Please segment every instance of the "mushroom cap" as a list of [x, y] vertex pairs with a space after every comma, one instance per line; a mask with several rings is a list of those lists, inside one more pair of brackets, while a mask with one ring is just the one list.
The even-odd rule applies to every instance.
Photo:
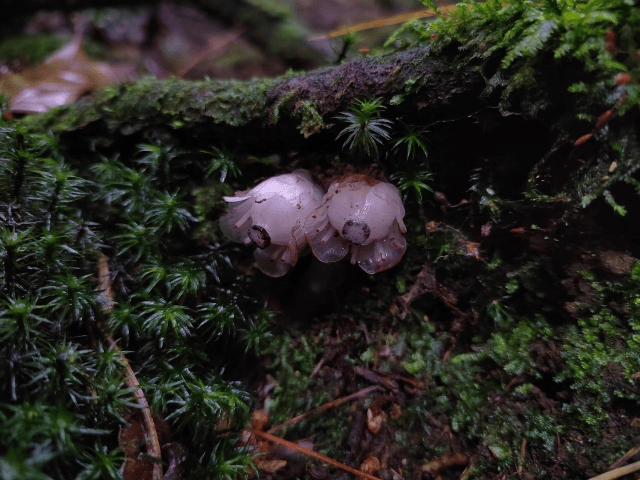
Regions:
[[405, 211], [398, 191], [393, 185], [379, 181], [365, 175], [349, 175], [336, 180], [329, 188], [323, 199], [323, 203], [309, 214], [304, 223], [305, 236], [315, 256], [321, 261], [326, 263], [338, 261], [343, 258], [351, 251], [351, 261], [358, 264], [368, 273], [376, 273], [392, 267], [398, 263], [404, 254], [407, 245], [404, 236], [406, 229], [403, 220]]
[[232, 203], [230, 211], [222, 217], [220, 223], [223, 233], [233, 241], [243, 243], [252, 243], [248, 231], [253, 227], [258, 227], [267, 233], [271, 244], [280, 245], [287, 245], [291, 239], [292, 229], [300, 222], [304, 221], [307, 215], [320, 204], [322, 197], [322, 190], [312, 182], [308, 174], [303, 171], [296, 171], [290, 174], [279, 175], [268, 179], [260, 183], [254, 188], [244, 192], [237, 192], [235, 197], [223, 197], [226, 201]]
[[329, 191], [332, 195], [328, 209], [328, 215], [332, 226], [338, 230], [344, 238], [355, 244], [367, 245], [386, 236], [394, 221], [398, 219], [401, 221], [405, 213], [404, 209], [398, 190], [391, 184], [379, 182], [373, 185], [369, 185], [361, 181], [349, 182], [349, 177], [341, 183], [335, 184]]
[[306, 171], [296, 171], [292, 173], [277, 176], [267, 179], [248, 191], [238, 192], [232, 197], [222, 197], [228, 202], [232, 204], [230, 209], [220, 220], [220, 225], [223, 232], [230, 240], [241, 243], [252, 244], [257, 247], [254, 253], [258, 266], [263, 273], [273, 277], [283, 276], [297, 261], [299, 252], [307, 243], [302, 230], [302, 223], [308, 214], [320, 205], [323, 194], [322, 190], [313, 183]]
[[394, 220], [390, 228], [388, 235], [367, 245], [353, 245], [351, 248], [351, 262], [356, 263], [366, 272], [370, 274], [374, 274], [391, 268], [399, 262], [405, 253], [407, 245], [406, 240], [400, 230], [397, 221]]
[[[272, 177], [263, 181], [247, 192], [241, 192], [240, 195], [251, 196], [255, 198], [258, 203], [273, 196], [279, 196], [291, 202], [296, 202], [301, 196], [319, 193], [322, 197], [322, 192], [320, 188], [315, 185], [306, 171], [298, 170], [289, 174], [285, 174]], [[228, 197], [223, 197], [228, 201]]]
[[[279, 245], [287, 245], [291, 239], [292, 228], [300, 221], [304, 219], [309, 210], [309, 202], [305, 202], [298, 199], [292, 201], [280, 195], [276, 194], [264, 199], [262, 202], [254, 199], [254, 205], [252, 209], [252, 226], [258, 227], [265, 230], [269, 235], [272, 244]], [[301, 207], [304, 204], [306, 208]]]

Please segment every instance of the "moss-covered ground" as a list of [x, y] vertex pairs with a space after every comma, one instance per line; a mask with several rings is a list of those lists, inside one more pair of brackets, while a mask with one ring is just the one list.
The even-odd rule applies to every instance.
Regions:
[[[267, 409], [271, 427], [335, 399], [377, 384], [367, 395], [316, 414], [277, 433], [290, 441], [310, 437], [316, 451], [357, 468], [371, 455], [380, 460], [379, 478], [586, 478], [602, 472], [636, 445], [640, 429], [640, 233], [638, 103], [640, 12], [629, 1], [589, 1], [463, 5], [456, 16], [429, 25], [410, 23], [390, 40], [389, 48], [413, 48], [398, 56], [366, 60], [371, 79], [389, 78], [389, 88], [372, 83], [370, 95], [353, 94], [363, 100], [382, 99], [371, 120], [390, 119], [393, 123], [374, 158], [334, 140], [349, 117], [335, 118], [345, 98], [320, 98], [321, 85], [292, 73], [281, 79], [247, 82], [196, 83], [148, 80], [106, 91], [94, 101], [62, 108], [46, 117], [2, 121], [0, 136], [0, 475], [4, 478], [118, 478], [125, 456], [137, 466], [118, 432], [138, 408], [125, 384], [124, 360], [108, 340], [114, 339], [132, 366], [163, 432], [163, 445], [181, 445], [186, 453], [180, 462], [164, 451], [165, 469], [181, 468], [185, 478], [237, 478], [248, 474], [251, 452], [236, 442], [252, 410]], [[304, 167], [323, 185], [342, 172], [365, 171], [385, 176], [404, 194], [408, 246], [404, 259], [393, 269], [370, 276], [348, 263], [322, 264], [307, 255], [284, 278], [267, 278], [255, 266], [250, 248], [224, 240], [216, 221], [226, 209], [222, 196], [254, 185], [262, 178]], [[420, 70], [430, 59], [453, 67], [450, 74], [483, 78], [484, 87], [465, 92], [466, 108], [450, 112], [444, 100], [431, 111]], [[287, 466], [263, 478], [340, 478], [332, 466], [272, 448], [269, 454], [287, 460]], [[105, 255], [115, 304], [107, 309], [97, 269]], [[322, 77], [334, 84], [350, 67], [336, 68]], [[397, 59], [423, 59], [394, 74]], [[237, 140], [246, 132], [263, 132], [244, 143]], [[308, 89], [303, 103], [294, 101], [302, 85]], [[212, 126], [212, 136], [201, 135], [204, 123]], [[466, 81], [450, 80], [463, 91]], [[275, 137], [259, 144], [266, 131]]]

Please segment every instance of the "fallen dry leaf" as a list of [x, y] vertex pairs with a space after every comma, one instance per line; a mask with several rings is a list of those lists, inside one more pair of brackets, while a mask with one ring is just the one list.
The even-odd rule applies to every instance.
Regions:
[[0, 75], [0, 92], [6, 95], [10, 100], [9, 104], [11, 113], [43, 113], [52, 108], [74, 101], [84, 94], [90, 91], [100, 90], [112, 84], [133, 76], [133, 67], [129, 65], [111, 65], [107, 63], [93, 61], [88, 58], [82, 46], [82, 35], [77, 33], [72, 42], [55, 52], [40, 64], [23, 70], [19, 73], [8, 72]]
[[[122, 474], [124, 480], [151, 480], [153, 477], [153, 468], [155, 463], [153, 459], [147, 455], [142, 455], [144, 447], [148, 440], [148, 436], [141, 412], [135, 412], [127, 418], [128, 423], [122, 426], [119, 431], [118, 438], [118, 442], [125, 458]], [[170, 436], [170, 431], [168, 426], [160, 417], [154, 417], [154, 421], [158, 428], [158, 437], [163, 444]]]
[[379, 409], [375, 414], [370, 407], [367, 411], [367, 427], [372, 434], [377, 434], [381, 429], [385, 419], [385, 414]]
[[167, 470], [164, 474], [163, 480], [182, 480], [182, 464], [187, 460], [187, 453], [185, 447], [181, 444], [177, 442], [173, 442], [163, 445], [162, 450], [164, 456], [168, 464]]
[[377, 457], [373, 456], [367, 456], [361, 464], [359, 468], [360, 471], [372, 475], [376, 473], [380, 468], [380, 462]]
[[287, 460], [269, 460], [261, 459], [258, 457], [253, 460], [259, 470], [269, 473], [274, 473], [278, 470], [285, 467], [287, 464]]
[[420, 467], [420, 471], [432, 474], [437, 472], [445, 468], [453, 466], [462, 466], [467, 464], [469, 460], [468, 456], [463, 453], [448, 453], [438, 457], [435, 457], [430, 461]]
[[268, 424], [269, 420], [269, 415], [267, 411], [260, 409], [261, 410], [256, 410], [252, 412], [251, 417], [251, 428], [259, 430], [263, 430], [266, 425]]

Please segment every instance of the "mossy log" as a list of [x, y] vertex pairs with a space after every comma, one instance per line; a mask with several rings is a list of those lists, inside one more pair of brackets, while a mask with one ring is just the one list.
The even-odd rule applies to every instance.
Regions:
[[[269, 79], [201, 81], [142, 79], [135, 83], [114, 86], [89, 98], [57, 109], [43, 116], [26, 118], [23, 122], [29, 129], [62, 134], [63, 143], [76, 149], [125, 145], [169, 135], [193, 149], [216, 145], [254, 155], [266, 155], [288, 151], [338, 153], [342, 146], [335, 140], [342, 127], [336, 120], [337, 115], [347, 110], [354, 100], [379, 97], [387, 108], [384, 115], [400, 124], [431, 128], [437, 138], [434, 150], [445, 149], [444, 157], [434, 161], [446, 161], [445, 170], [461, 172], [460, 167], [488, 158], [511, 192], [520, 191], [541, 199], [562, 196], [570, 198], [577, 208], [640, 167], [633, 115], [627, 115], [625, 122], [612, 121], [620, 128], [610, 131], [609, 144], [620, 138], [628, 145], [615, 173], [607, 176], [611, 153], [607, 146], [594, 141], [585, 147], [575, 148], [574, 141], [594, 126], [575, 119], [578, 106], [567, 92], [568, 86], [583, 75], [580, 65], [554, 64], [550, 58], [547, 69], [537, 72], [537, 84], [511, 92], [508, 81], [486, 82], [488, 67], [451, 48], [434, 56], [429, 46], [374, 56], [336, 66]], [[608, 107], [603, 99], [588, 106], [594, 118]]]
[[166, 81], [146, 77], [134, 84], [114, 86], [88, 99], [57, 109], [44, 116], [28, 118], [24, 122], [37, 130], [50, 129], [74, 141], [103, 136], [134, 136], [150, 129], [168, 129], [178, 134], [183, 132], [196, 141], [199, 135], [204, 143], [220, 142], [230, 146], [242, 145], [243, 150], [266, 151], [282, 147], [283, 141], [289, 148], [299, 148], [308, 136], [316, 144], [326, 144], [327, 138], [333, 139], [339, 130], [332, 125], [334, 116], [343, 111], [357, 98], [382, 97], [386, 103], [398, 103], [389, 112], [409, 123], [457, 117], [476, 110], [487, 102], [477, 99], [485, 84], [475, 67], [455, 68], [453, 62], [445, 57], [431, 58], [428, 48], [417, 48], [409, 51], [372, 57], [334, 67], [321, 69], [306, 73], [292, 73], [279, 78], [244, 81], [216, 80], [197, 82], [174, 79]]

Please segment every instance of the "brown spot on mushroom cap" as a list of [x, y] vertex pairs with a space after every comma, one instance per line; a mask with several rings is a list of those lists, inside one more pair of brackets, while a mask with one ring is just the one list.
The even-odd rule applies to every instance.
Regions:
[[263, 249], [267, 248], [271, 243], [271, 239], [267, 231], [262, 227], [258, 225], [254, 225], [248, 229], [247, 234], [252, 243], [258, 248]]
[[351, 220], [347, 220], [342, 229], [342, 237], [355, 245], [359, 245], [366, 241], [369, 237], [371, 233], [369, 226], [364, 222], [358, 222]]

